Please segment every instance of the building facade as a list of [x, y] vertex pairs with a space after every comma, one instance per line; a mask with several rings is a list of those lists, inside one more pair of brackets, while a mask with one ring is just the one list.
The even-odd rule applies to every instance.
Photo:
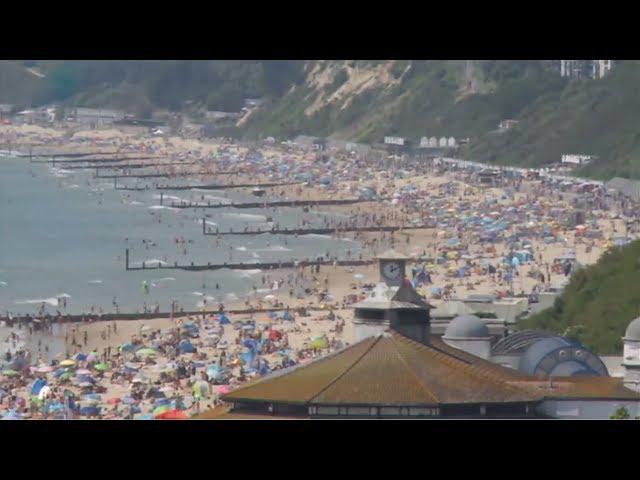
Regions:
[[613, 67], [613, 60], [560, 60], [560, 73], [562, 77], [599, 79], [607, 75]]

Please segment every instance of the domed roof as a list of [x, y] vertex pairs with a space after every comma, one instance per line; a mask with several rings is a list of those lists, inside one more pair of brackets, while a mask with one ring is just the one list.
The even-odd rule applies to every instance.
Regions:
[[640, 317], [638, 317], [629, 324], [626, 330], [624, 339], [631, 340], [640, 341]]
[[466, 338], [483, 338], [491, 336], [485, 323], [478, 317], [474, 315], [459, 315], [450, 322], [446, 328], [443, 338], [457, 339]]

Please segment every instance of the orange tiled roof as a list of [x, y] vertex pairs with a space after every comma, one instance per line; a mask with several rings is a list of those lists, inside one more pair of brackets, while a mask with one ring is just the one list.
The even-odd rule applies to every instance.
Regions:
[[259, 401], [313, 404], [388, 405], [426, 405], [533, 401], [539, 396], [531, 390], [509, 383], [522, 377], [516, 372], [449, 347], [437, 338], [432, 338], [432, 345], [425, 345], [410, 339], [394, 331], [384, 335], [368, 338], [340, 352], [297, 368], [288, 373], [277, 376], [270, 376], [231, 392], [224, 397], [226, 401]]

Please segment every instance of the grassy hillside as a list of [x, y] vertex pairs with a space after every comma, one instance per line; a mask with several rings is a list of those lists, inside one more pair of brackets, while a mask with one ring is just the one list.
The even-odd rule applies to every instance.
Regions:
[[[302, 62], [228, 61], [215, 60], [207, 61], [168, 60], [158, 61], [83, 61], [0, 61], [0, 97], [4, 101], [22, 106], [35, 106], [50, 102], [61, 102], [72, 105], [113, 107], [123, 108], [142, 115], [148, 114], [152, 108], [183, 110], [187, 104], [213, 110], [237, 111], [242, 107], [245, 98], [279, 95], [300, 77]], [[42, 76], [37, 76], [28, 72], [29, 68], [35, 68]]]
[[[501, 119], [515, 117], [535, 99], [547, 92], [561, 90], [565, 82], [537, 61], [476, 61], [469, 77], [466, 61], [405, 61], [369, 61], [365, 64], [353, 61], [311, 62], [306, 69], [306, 81], [282, 97], [276, 99], [251, 120], [246, 131], [249, 136], [261, 134], [288, 136], [305, 133], [354, 139], [366, 142], [379, 142], [386, 134], [397, 134], [417, 140], [422, 136], [464, 136], [479, 137], [496, 128]], [[470, 92], [469, 79], [475, 82], [475, 90]], [[317, 78], [325, 76], [327, 81], [318, 83]], [[313, 104], [320, 104], [320, 108], [309, 110]]]
[[521, 328], [530, 328], [554, 331], [577, 339], [600, 354], [619, 354], [622, 348], [622, 338], [627, 326], [632, 320], [640, 315], [640, 240], [621, 248], [616, 248], [606, 253], [596, 265], [577, 271], [562, 295], [552, 308], [521, 321]]
[[[468, 159], [492, 163], [538, 166], [559, 161], [563, 153], [597, 154], [601, 159], [579, 173], [604, 179], [617, 175], [640, 178], [640, 89], [640, 61], [620, 61], [606, 78], [599, 80], [567, 80], [549, 68], [550, 61], [379, 60], [283, 61], [186, 61], [0, 61], [0, 101], [26, 107], [57, 101], [67, 105], [122, 108], [145, 117], [153, 110], [177, 110], [201, 115], [203, 110], [239, 111], [246, 97], [260, 97], [267, 101], [232, 132], [236, 135], [251, 138], [270, 136], [289, 138], [299, 134], [326, 136], [366, 142], [380, 142], [385, 135], [395, 134], [417, 140], [423, 136], [469, 137], [472, 143], [458, 155]], [[503, 119], [517, 119], [520, 123], [507, 133], [497, 133], [497, 126]]]
[[480, 136], [465, 155], [479, 161], [536, 166], [560, 160], [562, 153], [581, 153], [598, 155], [601, 159], [584, 169], [581, 174], [601, 178], [608, 178], [617, 175], [640, 178], [640, 92], [636, 87], [640, 81], [640, 63], [636, 61], [625, 61], [618, 64], [606, 78], [599, 80], [572, 80], [560, 89], [551, 89], [533, 100], [516, 117], [521, 122], [516, 128], [504, 134], [491, 134]]

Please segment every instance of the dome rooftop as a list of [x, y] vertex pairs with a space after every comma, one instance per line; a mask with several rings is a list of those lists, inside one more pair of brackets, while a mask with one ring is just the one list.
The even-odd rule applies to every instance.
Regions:
[[484, 321], [475, 315], [468, 315], [467, 314], [457, 316], [450, 322], [446, 328], [443, 338], [453, 339], [474, 338], [485, 338], [490, 336], [489, 330]]
[[625, 340], [640, 341], [640, 316], [631, 322], [628, 326], [626, 330], [624, 338]]

